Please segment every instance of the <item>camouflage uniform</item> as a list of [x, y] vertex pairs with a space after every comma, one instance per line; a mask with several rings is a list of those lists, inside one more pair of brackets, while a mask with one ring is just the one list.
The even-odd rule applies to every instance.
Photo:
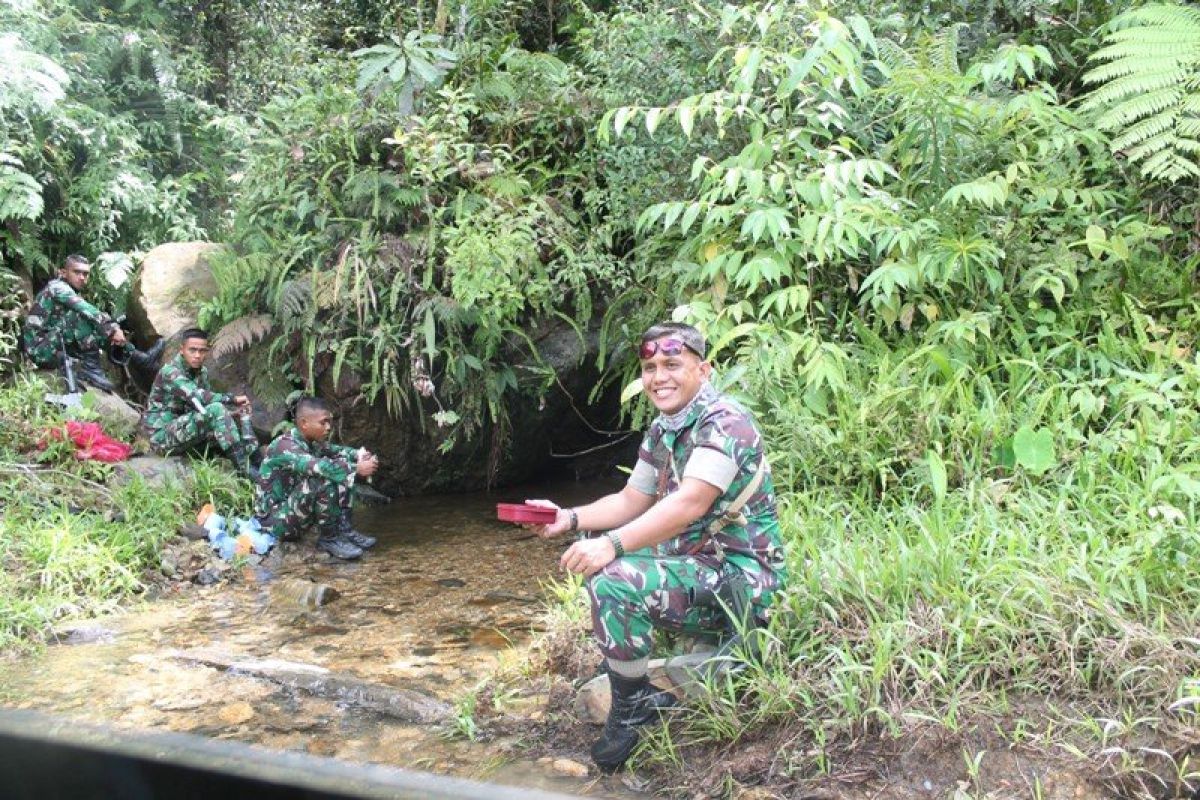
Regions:
[[308, 442], [296, 426], [275, 438], [268, 447], [260, 467], [254, 511], [264, 529], [281, 538], [298, 536], [306, 526], [315, 525], [322, 531], [333, 531], [339, 520], [349, 513], [358, 457], [357, 449], [325, 442]]
[[[180, 353], [160, 369], [152, 386], [142, 424], [155, 450], [164, 454], [182, 452], [212, 441], [227, 455], [239, 462], [249, 448], [257, 447], [257, 441], [243, 436], [236, 419], [227, 407], [233, 403], [233, 395], [212, 391], [206, 367], [191, 370]], [[202, 410], [192, 400], [197, 401]]]
[[[729, 481], [711, 509], [680, 535], [660, 545], [617, 558], [588, 581], [594, 633], [604, 656], [628, 662], [650, 655], [653, 627], [692, 632], [719, 631], [727, 626], [725, 613], [712, 599], [723, 578], [740, 575], [746, 581], [754, 615], [764, 620], [774, 594], [787, 580], [772, 483], [759, 430], [746, 410], [705, 383], [676, 431], [668, 429], [660, 416], [651, 426], [639, 449], [638, 462], [628, 484], [644, 494], [668, 494], [677, 490], [681, 477], [697, 476], [716, 486]], [[765, 472], [739, 513], [707, 539], [705, 531], [722, 517], [738, 496], [751, 486], [759, 469]]]
[[[110, 337], [118, 329], [118, 324], [109, 316], [85, 300], [64, 280], [56, 278], [48, 282], [38, 294], [26, 319], [22, 334], [22, 345], [29, 358], [40, 368], [54, 368], [62, 362], [62, 347], [73, 355], [89, 351], [98, 351], [107, 345]], [[127, 344], [126, 349], [132, 350], [132, 346]]]

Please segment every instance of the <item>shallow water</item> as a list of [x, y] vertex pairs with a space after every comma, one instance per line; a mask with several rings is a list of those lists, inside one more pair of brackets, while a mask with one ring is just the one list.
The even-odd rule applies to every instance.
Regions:
[[[241, 581], [208, 587], [193, 586], [97, 624], [111, 633], [92, 643], [50, 645], [40, 657], [0, 665], [0, 697], [5, 705], [49, 711], [121, 727], [181, 731], [336, 757], [596, 796], [632, 796], [617, 779], [573, 778], [558, 774], [550, 765], [513, 757], [509, 743], [448, 740], [429, 727], [413, 726], [282, 688], [267, 681], [185, 663], [170, 656], [173, 650], [208, 648], [251, 659], [271, 658], [316, 665], [376, 683], [421, 691], [451, 702], [528, 641], [541, 608], [541, 581], [560, 574], [556, 562], [567, 541], [542, 541], [520, 528], [494, 520], [494, 503], [527, 497], [521, 490], [491, 494], [418, 498], [356, 511], [356, 526], [381, 540], [361, 562], [345, 563], [309, 558], [311, 539], [289, 554], [275, 571], [247, 567]], [[341, 595], [322, 609], [306, 609], [295, 602], [286, 587], [299, 578], [333, 586]], [[536, 490], [565, 502], [580, 502], [612, 487], [571, 485]], [[536, 714], [542, 698], [527, 700], [526, 711]], [[586, 764], [586, 752], [573, 755]]]

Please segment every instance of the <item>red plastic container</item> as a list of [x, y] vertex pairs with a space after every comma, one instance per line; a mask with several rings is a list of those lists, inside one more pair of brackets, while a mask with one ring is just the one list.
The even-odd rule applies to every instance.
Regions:
[[497, 503], [497, 515], [498, 519], [519, 524], [551, 524], [557, 519], [557, 509], [527, 504]]

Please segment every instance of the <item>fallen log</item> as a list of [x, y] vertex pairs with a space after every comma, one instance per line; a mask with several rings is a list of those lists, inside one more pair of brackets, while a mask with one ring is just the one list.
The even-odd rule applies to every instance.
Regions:
[[434, 697], [418, 692], [365, 681], [351, 675], [333, 672], [323, 667], [276, 659], [250, 659], [240, 655], [212, 649], [171, 651], [170, 657], [179, 661], [212, 667], [229, 673], [265, 679], [294, 690], [342, 703], [352, 707], [385, 715], [409, 723], [434, 724], [445, 721], [451, 714], [450, 706]]

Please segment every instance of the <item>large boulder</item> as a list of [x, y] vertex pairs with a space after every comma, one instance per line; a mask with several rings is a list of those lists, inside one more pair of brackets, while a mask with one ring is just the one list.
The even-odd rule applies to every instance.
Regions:
[[[552, 319], [530, 329], [530, 337], [537, 347], [543, 365], [553, 369], [558, 378], [548, 391], [541, 392], [541, 378], [509, 396], [507, 430], [502, 435], [489, 423], [468, 439], [461, 437], [448, 446], [448, 430], [438, 428], [431, 415], [439, 409], [431, 398], [422, 409], [403, 410], [398, 417], [389, 414], [381, 398], [369, 404], [363, 395], [361, 378], [343, 369], [335, 384], [331, 369], [318, 367], [317, 392], [334, 407], [337, 440], [347, 445], [364, 446], [380, 455], [381, 466], [375, 482], [384, 491], [401, 495], [473, 491], [493, 486], [513, 485], [548, 475], [556, 479], [613, 474], [612, 464], [630, 460], [639, 438], [633, 436], [621, 442], [626, 447], [603, 447], [620, 439], [598, 434], [594, 428], [611, 429], [617, 427], [617, 386], [589, 409], [585, 401], [599, 377], [594, 367], [597, 342], [594, 332], [583, 339], [568, 325]], [[518, 375], [530, 375], [533, 362], [514, 358], [513, 366]], [[566, 455], [599, 448], [586, 463]]]
[[207, 262], [208, 257], [222, 249], [223, 245], [204, 242], [179, 242], [160, 245], [146, 254], [132, 288], [128, 317], [138, 342], [145, 345], [162, 338], [168, 338], [184, 328], [195, 325], [200, 305], [217, 294], [217, 284]]

